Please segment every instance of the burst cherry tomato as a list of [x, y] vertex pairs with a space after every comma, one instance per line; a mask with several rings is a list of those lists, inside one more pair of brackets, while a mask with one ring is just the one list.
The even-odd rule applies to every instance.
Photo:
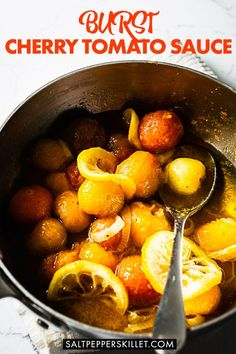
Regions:
[[142, 269], [141, 260], [141, 256], [137, 255], [133, 255], [123, 258], [122, 260], [118, 265], [116, 271], [117, 275], [124, 284], [128, 292], [130, 305], [141, 306], [147, 306], [156, 302], [159, 300], [160, 296], [153, 288], [145, 276]]
[[90, 242], [86, 240], [81, 244], [80, 257], [81, 260], [85, 260], [104, 265], [110, 268], [114, 271], [116, 269], [117, 263], [117, 259], [115, 255], [113, 255], [111, 251], [108, 251], [98, 244], [93, 242]]
[[108, 145], [110, 151], [112, 151], [117, 158], [118, 162], [121, 162], [127, 158], [134, 152], [134, 148], [129, 143], [127, 135], [123, 133], [113, 133], [110, 137]]
[[85, 179], [80, 173], [77, 166], [77, 162], [75, 161], [74, 161], [67, 167], [66, 172], [67, 178], [68, 178], [70, 183], [74, 189], [74, 190], [78, 191], [78, 190], [80, 186], [83, 182]]
[[83, 118], [85, 119], [78, 119], [71, 122], [68, 126], [66, 130], [66, 139], [71, 148], [76, 154], [84, 149], [87, 149], [92, 147], [103, 146], [105, 142], [105, 132], [103, 128], [96, 119]]
[[170, 111], [165, 111], [160, 110], [160, 111], [153, 112], [145, 115], [141, 121], [139, 127], [139, 136], [142, 146], [148, 151], [157, 153], [161, 153], [170, 149], [177, 145], [184, 133], [183, 126], [178, 116], [174, 113]]
[[95, 220], [94, 220], [90, 227], [89, 234], [90, 239], [94, 242], [98, 243], [103, 247], [106, 249], [111, 250], [116, 250], [121, 240], [122, 234], [122, 228], [123, 230], [125, 224], [121, 217], [117, 215], [118, 216], [112, 217], [99, 218]]

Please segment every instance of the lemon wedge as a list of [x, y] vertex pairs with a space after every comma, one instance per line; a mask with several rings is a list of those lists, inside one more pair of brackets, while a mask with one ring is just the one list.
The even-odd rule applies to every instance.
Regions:
[[[206, 292], [221, 282], [222, 274], [221, 270], [217, 264], [212, 260], [192, 241], [184, 237], [183, 243], [182, 264], [183, 299], [186, 300], [192, 299]], [[144, 273], [154, 289], [159, 293], [163, 294], [169, 268], [173, 245], [174, 233], [169, 231], [160, 231], [147, 238], [142, 248], [142, 264]]]

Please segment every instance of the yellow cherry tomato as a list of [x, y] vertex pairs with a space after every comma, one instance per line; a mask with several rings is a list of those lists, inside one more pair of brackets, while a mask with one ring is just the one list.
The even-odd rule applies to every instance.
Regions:
[[173, 191], [179, 194], [190, 195], [196, 193], [199, 188], [200, 188], [201, 182], [205, 177], [206, 169], [202, 162], [198, 160], [190, 158], [177, 158], [168, 164], [165, 169], [165, 181]]

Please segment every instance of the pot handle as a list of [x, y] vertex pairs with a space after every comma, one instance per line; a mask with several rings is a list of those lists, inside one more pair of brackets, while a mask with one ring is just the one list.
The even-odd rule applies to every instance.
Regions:
[[0, 300], [1, 298], [10, 297], [17, 297], [17, 290], [13, 283], [8, 275], [9, 272], [3, 262], [1, 252], [0, 253]]
[[34, 302], [23, 294], [21, 292], [18, 288], [19, 286], [15, 285], [13, 278], [0, 258], [0, 299], [7, 297], [13, 297], [19, 300], [19, 301], [42, 319], [47, 321], [57, 327], [61, 328], [63, 330], [70, 330], [66, 323], [55, 316], [49, 313], [45, 310], [41, 308], [38, 304]]
[[8, 281], [7, 280], [6, 276], [2, 270], [1, 268], [0, 270], [0, 300], [1, 298], [10, 297], [16, 297], [16, 293], [12, 287], [11, 286], [12, 284]]

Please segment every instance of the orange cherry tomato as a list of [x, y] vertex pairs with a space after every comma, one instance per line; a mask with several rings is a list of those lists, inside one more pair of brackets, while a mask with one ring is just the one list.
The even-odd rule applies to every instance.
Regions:
[[148, 204], [140, 202], [135, 202], [130, 205], [131, 213], [131, 237], [136, 247], [141, 247], [144, 243], [147, 238], [157, 231], [161, 231], [165, 230], [169, 231], [171, 230], [171, 226], [166, 216], [165, 212], [164, 207], [153, 201]]
[[106, 266], [110, 268], [114, 271], [115, 271], [117, 264], [117, 259], [115, 255], [113, 255], [111, 251], [107, 251], [101, 246], [99, 244], [87, 241], [84, 241], [81, 245], [80, 255], [80, 259], [89, 261], [101, 264]]
[[60, 223], [57, 219], [51, 218], [47, 218], [38, 222], [34, 230], [29, 236], [27, 240], [27, 247], [31, 253], [37, 256], [41, 256], [48, 255], [55, 252], [62, 250], [65, 246], [67, 239], [67, 233], [62, 223]]
[[124, 204], [124, 194], [122, 189], [120, 185], [114, 182], [110, 181], [97, 181], [85, 180], [80, 187], [78, 193], [78, 198], [80, 206], [87, 214], [91, 214], [100, 217], [114, 216], [121, 210]]
[[39, 272], [41, 281], [46, 284], [49, 284], [54, 274], [57, 270], [65, 265], [73, 262], [79, 260], [79, 255], [80, 247], [76, 247], [70, 250], [63, 250], [59, 252], [50, 255], [43, 259], [42, 263], [41, 263]]
[[65, 137], [73, 152], [77, 153], [84, 149], [87, 149], [92, 147], [103, 146], [105, 142], [105, 132], [103, 128], [96, 119], [84, 118], [82, 119], [77, 119], [71, 122], [68, 126], [66, 130]]
[[55, 212], [57, 216], [63, 223], [66, 229], [71, 233], [78, 233], [82, 231], [88, 227], [92, 218], [87, 214], [82, 209], [78, 202], [77, 195], [76, 191], [66, 191], [59, 195], [56, 199], [54, 205]]
[[125, 160], [123, 161], [117, 166], [116, 173], [130, 178], [134, 181], [136, 185], [136, 189], [135, 196], [139, 198], [147, 198], [154, 194], [158, 188], [161, 182], [162, 178], [162, 170], [158, 158], [154, 155], [148, 152], [144, 151], [136, 151]]
[[11, 216], [18, 222], [24, 224], [31, 224], [36, 222], [50, 215], [53, 204], [53, 198], [50, 192], [46, 189], [40, 186], [36, 185], [34, 186], [30, 186], [22, 188], [15, 193], [10, 202], [10, 206], [9, 207]]
[[50, 191], [56, 196], [62, 193], [67, 190], [71, 190], [72, 188], [65, 173], [66, 172], [52, 172], [47, 175], [45, 179], [45, 184]]
[[58, 140], [48, 139], [42, 139], [37, 141], [33, 147], [32, 152], [32, 163], [38, 168], [44, 170], [51, 171], [58, 170], [64, 167], [72, 158], [71, 152], [65, 142], [59, 139]]

